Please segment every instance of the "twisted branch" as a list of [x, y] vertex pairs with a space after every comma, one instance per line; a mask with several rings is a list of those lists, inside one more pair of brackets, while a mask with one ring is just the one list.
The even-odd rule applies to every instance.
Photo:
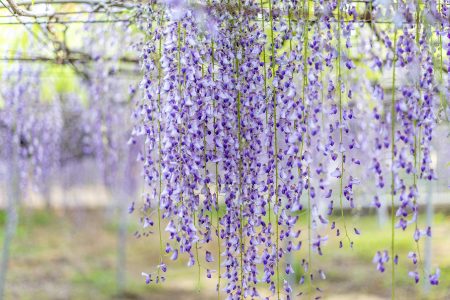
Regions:
[[36, 17], [34, 18], [41, 17], [49, 17], [53, 16], [55, 12], [54, 11], [44, 12], [34, 12], [26, 9], [20, 8], [18, 4], [13, 0], [6, 0], [9, 4], [12, 10], [16, 15], [28, 17]]

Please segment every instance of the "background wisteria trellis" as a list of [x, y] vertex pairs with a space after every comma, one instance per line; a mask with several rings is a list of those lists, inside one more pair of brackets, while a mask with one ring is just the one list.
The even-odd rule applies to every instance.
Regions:
[[[236, 299], [266, 297], [290, 299], [300, 295], [321, 296], [321, 280], [328, 270], [316, 268], [315, 261], [328, 252], [354, 246], [362, 232], [345, 217], [358, 204], [357, 189], [371, 190], [374, 207], [381, 208], [380, 196], [387, 197], [391, 211], [391, 243], [382, 249], [374, 249], [374, 269], [392, 275], [391, 298], [395, 298], [396, 264], [409, 264], [411, 282], [428, 281], [433, 285], [439, 284], [439, 269], [429, 273], [423, 271], [418, 240], [432, 236], [432, 229], [418, 222], [418, 199], [424, 193], [418, 189], [418, 181], [438, 179], [432, 166], [431, 145], [436, 124], [448, 122], [450, 89], [448, 70], [450, 52], [449, 1], [365, 1], [361, 4], [350, 1], [276, 1], [178, 1], [174, 0], [143, 5], [139, 22], [147, 37], [141, 46], [141, 63], [144, 77], [140, 85], [143, 95], [134, 114], [136, 121], [133, 141], [144, 140], [140, 158], [144, 166], [143, 175], [148, 185], [141, 205], [137, 206], [146, 235], [151, 232], [159, 236], [160, 258], [150, 270], [142, 273], [147, 283], [164, 281], [169, 262], [186, 255], [190, 267], [198, 270], [198, 276], [205, 276], [216, 282], [218, 298]], [[398, 257], [395, 240], [408, 227], [415, 228], [411, 237], [416, 243], [407, 257]], [[338, 235], [338, 244], [327, 243], [328, 235]]]

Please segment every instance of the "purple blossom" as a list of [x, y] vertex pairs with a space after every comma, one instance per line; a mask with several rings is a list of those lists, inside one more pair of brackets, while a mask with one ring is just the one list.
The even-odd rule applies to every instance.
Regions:
[[441, 269], [437, 268], [435, 273], [434, 274], [430, 274], [429, 277], [429, 281], [431, 285], [437, 285], [439, 284], [440, 270]]
[[208, 262], [212, 262], [214, 261], [214, 257], [213, 259], [211, 252], [207, 251], [206, 252], [206, 261]]
[[382, 251], [384, 252], [377, 251], [373, 259], [373, 263], [376, 263], [377, 265], [377, 270], [381, 272], [384, 272], [385, 270], [385, 265], [389, 260], [388, 252], [386, 251]]
[[412, 272], [412, 271], [408, 273], [408, 276], [414, 279], [415, 283], [417, 284], [419, 281], [419, 276], [418, 272]]

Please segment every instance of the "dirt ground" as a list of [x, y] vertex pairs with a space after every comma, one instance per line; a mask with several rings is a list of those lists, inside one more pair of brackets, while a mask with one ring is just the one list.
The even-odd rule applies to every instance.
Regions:
[[[215, 279], [205, 279], [200, 282], [202, 293], [197, 292], [196, 268], [187, 268], [182, 258], [176, 265], [169, 265], [166, 284], [160, 285], [146, 285], [140, 272], [150, 272], [158, 259], [158, 244], [153, 236], [137, 238], [133, 235], [137, 228], [137, 216], [132, 216], [129, 221], [126, 270], [127, 281], [125, 293], [118, 294], [116, 280], [117, 226], [113, 220], [113, 215], [99, 210], [76, 210], [49, 212], [41, 210], [25, 210], [20, 213], [20, 225], [12, 249], [12, 256], [7, 281], [7, 299], [149, 299], [160, 300], [179, 299], [186, 300], [217, 299], [215, 292]], [[327, 279], [320, 283], [322, 299], [341, 300], [347, 299], [358, 300], [374, 300], [390, 298], [388, 274], [379, 274], [371, 262], [376, 244], [382, 242], [382, 235], [376, 226], [375, 217], [356, 220], [361, 223], [362, 237], [374, 241], [364, 248], [356, 246], [353, 250], [338, 252], [336, 247], [325, 248], [325, 257], [313, 257], [317, 265], [322, 265], [327, 274]], [[434, 288], [429, 295], [424, 294], [422, 285], [415, 286], [407, 276], [407, 270], [399, 270], [397, 286], [398, 299], [450, 299], [450, 257], [447, 252], [450, 247], [450, 237], [448, 233], [450, 217], [441, 215], [435, 223], [433, 245], [433, 265], [439, 265], [442, 271], [441, 284], [438, 288]], [[399, 251], [406, 251], [409, 247], [400, 240]], [[3, 227], [4, 215], [0, 215], [0, 223]], [[3, 230], [0, 230], [1, 240]]]

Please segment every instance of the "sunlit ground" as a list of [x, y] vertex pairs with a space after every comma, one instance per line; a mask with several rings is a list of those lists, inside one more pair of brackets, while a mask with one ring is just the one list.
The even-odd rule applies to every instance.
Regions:
[[[212, 299], [216, 299], [214, 278], [208, 280], [202, 269], [201, 293], [197, 292], [197, 267], [187, 268], [185, 260], [179, 260], [177, 264], [169, 264], [166, 283], [162, 285], [145, 285], [141, 272], [151, 270], [158, 260], [159, 243], [155, 236], [137, 239], [132, 235], [137, 228], [137, 216], [132, 216], [130, 220], [127, 254], [127, 291], [118, 295], [116, 280], [117, 226], [112, 220], [112, 215], [100, 210], [88, 210], [52, 211], [24, 209], [20, 213], [21, 222], [13, 244], [10, 271], [8, 275], [6, 299]], [[389, 269], [383, 274], [379, 273], [371, 262], [376, 249], [388, 249], [390, 241], [389, 229], [381, 230], [375, 215], [360, 217], [351, 217], [363, 234], [356, 238], [353, 250], [348, 247], [340, 250], [337, 246], [337, 241], [331, 238], [324, 250], [324, 256], [313, 255], [313, 264], [323, 269], [327, 275], [327, 280], [317, 280], [318, 286], [324, 291], [319, 294], [325, 299], [390, 299], [390, 282]], [[433, 268], [438, 265], [441, 269], [441, 284], [437, 287], [432, 287], [430, 293], [426, 295], [422, 284], [415, 285], [407, 275], [407, 268], [412, 266], [405, 257], [408, 252], [416, 246], [411, 242], [410, 232], [404, 233], [397, 232], [397, 246], [401, 259], [397, 272], [397, 299], [450, 299], [450, 215], [437, 214], [434, 219], [432, 264]], [[297, 261], [305, 256], [306, 248], [296, 254], [292, 260]], [[3, 211], [0, 215], [0, 239], [2, 239], [4, 220]]]

